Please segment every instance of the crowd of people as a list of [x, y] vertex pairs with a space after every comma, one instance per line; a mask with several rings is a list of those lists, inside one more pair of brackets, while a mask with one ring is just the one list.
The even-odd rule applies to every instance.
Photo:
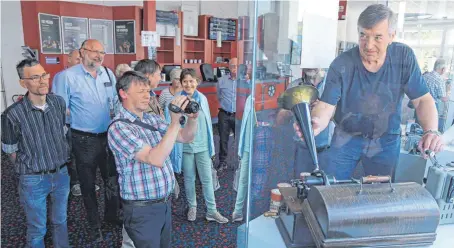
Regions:
[[[178, 196], [179, 188], [174, 173], [183, 173], [188, 208], [187, 221], [196, 221], [197, 207], [195, 184], [197, 172], [201, 183], [207, 210], [205, 219], [222, 224], [232, 221], [242, 221], [244, 201], [246, 195], [251, 134], [247, 126], [264, 122], [258, 119], [248, 97], [243, 115], [238, 155], [241, 159], [237, 199], [230, 219], [221, 215], [217, 209], [212, 170], [215, 152], [213, 127], [207, 98], [197, 88], [201, 81], [193, 69], [174, 69], [170, 74], [171, 86], [163, 91], [159, 97], [154, 92], [161, 80], [161, 66], [154, 60], [146, 59], [139, 61], [133, 69], [124, 64], [117, 66], [115, 73], [103, 65], [104, 47], [98, 40], [84, 41], [80, 49], [71, 52], [68, 60], [70, 67], [54, 76], [51, 94], [49, 90], [49, 75], [35, 59], [24, 59], [16, 66], [21, 85], [29, 91], [22, 100], [10, 106], [2, 115], [2, 150], [9, 154], [20, 177], [19, 196], [27, 218], [27, 245], [31, 247], [44, 247], [44, 237], [46, 233], [46, 199], [50, 194], [52, 206], [53, 243], [55, 247], [68, 247], [67, 210], [68, 194], [82, 195], [93, 240], [101, 240], [103, 236], [101, 225], [102, 221], [114, 223], [123, 226], [123, 247], [171, 247], [171, 199]], [[320, 91], [320, 99], [312, 108], [312, 119], [318, 155], [324, 160], [325, 170], [339, 179], [349, 178], [360, 160], [364, 162], [366, 173], [376, 175], [392, 175], [398, 160], [400, 141], [400, 109], [404, 92], [411, 99], [424, 132], [420, 144], [421, 150], [442, 151], [443, 145], [438, 128], [438, 117], [432, 89], [437, 75], [422, 76], [413, 51], [408, 46], [394, 42], [396, 16], [387, 7], [378, 4], [368, 7], [358, 18], [359, 46], [343, 53], [334, 60], [327, 72], [317, 68], [303, 70], [303, 77], [290, 87], [303, 84], [315, 86]], [[229, 61], [230, 74], [220, 78], [216, 88], [220, 105], [218, 119], [220, 142], [219, 163], [214, 166], [221, 170], [228, 169], [227, 157], [230, 132], [235, 130], [237, 75], [238, 60], [234, 58]], [[295, 163], [295, 175], [302, 171], [307, 171], [310, 164], [308, 148], [297, 137], [299, 158]], [[98, 166], [104, 183], [105, 208], [103, 220], [98, 211], [95, 180]], [[191, 100], [200, 106], [199, 112], [187, 114], [174, 108], [184, 110]], [[283, 110], [277, 116], [276, 124], [283, 122], [292, 114]], [[434, 71], [439, 72], [442, 62], [437, 61]], [[297, 136], [302, 137], [299, 127], [295, 125]]]

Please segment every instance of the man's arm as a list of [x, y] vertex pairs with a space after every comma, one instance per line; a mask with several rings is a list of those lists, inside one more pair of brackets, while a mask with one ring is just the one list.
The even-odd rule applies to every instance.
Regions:
[[437, 109], [436, 109], [434, 100], [430, 93], [426, 93], [426, 94], [418, 98], [412, 100], [412, 102], [415, 107], [416, 112], [418, 119], [419, 122], [424, 131], [431, 130], [438, 130], [438, 118]]
[[[197, 117], [188, 117], [188, 120], [184, 128], [180, 130], [180, 131], [177, 138], [177, 142], [184, 143], [189, 143], [193, 141], [196, 133], [197, 131]], [[194, 116], [198, 116], [198, 113], [197, 115]]]
[[314, 129], [314, 136], [316, 136], [324, 130], [328, 126], [330, 121], [334, 114], [336, 107], [336, 106], [327, 103], [322, 101], [318, 101], [313, 108], [311, 112], [313, 131]]
[[179, 123], [171, 123], [168, 128], [166, 133], [161, 140], [157, 146], [153, 148], [149, 145], [145, 144], [142, 149], [137, 152], [135, 156], [135, 159], [143, 163], [146, 163], [158, 167], [162, 167], [165, 161], [169, 156], [174, 146], [181, 128]]
[[125, 155], [127, 159], [134, 160], [151, 165], [151, 166], [162, 167], [173, 148], [180, 128], [179, 123], [171, 123], [166, 130], [167, 130], [160, 142], [155, 147], [151, 147], [147, 142], [140, 137], [131, 129], [129, 125], [122, 122], [116, 122], [108, 129], [108, 139], [109, 147], [115, 152]]
[[2, 125], [1, 132], [2, 150], [9, 155], [10, 160], [14, 164], [16, 160], [16, 152], [18, 149], [18, 129], [16, 125], [9, 119], [7, 115], [7, 111], [5, 111], [1, 116], [1, 127]]

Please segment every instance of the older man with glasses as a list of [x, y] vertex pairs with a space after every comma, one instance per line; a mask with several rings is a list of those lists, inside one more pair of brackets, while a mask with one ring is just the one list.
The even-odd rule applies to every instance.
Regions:
[[105, 185], [105, 221], [121, 224], [117, 219], [117, 212], [119, 203], [115, 166], [112, 158], [108, 157], [106, 149], [107, 145], [107, 129], [111, 120], [114, 116], [117, 93], [115, 89], [116, 79], [111, 70], [102, 65], [105, 54], [103, 45], [98, 40], [85, 40], [80, 49], [82, 63], [68, 69], [62, 78], [63, 83], [62, 90], [59, 94], [63, 96], [66, 101], [66, 106], [71, 114], [70, 120], [73, 150], [75, 157], [84, 203], [87, 213], [88, 220], [95, 239], [102, 241], [101, 224], [95, 190], [96, 172], [98, 165]]
[[[406, 45], [394, 41], [397, 25], [397, 15], [386, 6], [381, 4], [374, 4], [366, 8], [360, 15], [358, 21], [359, 46], [353, 48], [339, 55], [330, 65], [326, 79], [325, 88], [320, 100], [311, 111], [314, 135], [319, 135], [328, 125], [333, 115], [336, 126], [329, 151], [330, 165], [326, 172], [335, 175], [338, 180], [351, 178], [358, 163], [362, 162], [365, 174], [370, 175], [393, 175], [399, 159], [400, 150], [401, 118], [402, 101], [404, 93], [409, 97], [416, 110], [419, 119], [424, 132], [418, 147], [422, 151], [431, 150], [437, 153], [443, 149], [443, 141], [438, 130], [438, 117], [435, 105], [423, 78], [415, 55], [412, 49]], [[299, 129], [295, 124], [298, 135], [302, 135]]]
[[9, 154], [16, 171], [19, 175], [19, 197], [26, 216], [27, 226], [27, 247], [44, 247], [44, 237], [46, 233], [47, 210], [46, 201], [49, 194], [52, 202], [51, 209], [53, 247], [69, 247], [67, 223], [67, 205], [70, 188], [69, 184], [70, 180], [67, 167], [70, 153], [68, 141], [66, 136], [67, 130], [65, 125], [66, 107], [63, 98], [49, 93], [49, 80], [50, 76], [35, 59], [24, 59], [16, 67], [20, 80], [20, 85], [28, 91], [22, 99], [6, 109], [1, 117], [2, 128], [1, 132], [2, 148], [5, 153]]
[[232, 58], [229, 63], [230, 74], [224, 76], [219, 79], [219, 83], [217, 85], [217, 95], [220, 106], [218, 116], [218, 127], [220, 139], [220, 143], [219, 162], [218, 168], [220, 171], [224, 170], [228, 168], [227, 158], [228, 154], [228, 143], [231, 130], [235, 134], [235, 123], [236, 101], [237, 75], [238, 58]]

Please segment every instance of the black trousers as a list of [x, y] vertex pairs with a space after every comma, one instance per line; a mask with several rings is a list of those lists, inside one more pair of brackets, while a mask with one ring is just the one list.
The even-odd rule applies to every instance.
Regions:
[[226, 162], [228, 154], [228, 144], [230, 132], [231, 129], [235, 134], [235, 114], [233, 113], [228, 113], [220, 109], [219, 113], [218, 114], [218, 126], [220, 139], [220, 143], [219, 162]]
[[101, 175], [104, 182], [105, 196], [105, 220], [116, 220], [120, 202], [117, 177], [118, 178], [115, 165], [114, 158], [108, 157], [107, 150], [107, 135], [97, 137], [76, 133], [72, 130], [72, 138], [73, 150], [76, 160], [76, 164], [79, 177], [84, 204], [87, 214], [88, 220], [92, 228], [101, 228], [101, 221], [99, 215], [95, 189], [96, 173], [98, 166], [100, 169]]
[[78, 184], [79, 184], [77, 169], [75, 161], [75, 157], [73, 152], [72, 149], [72, 136], [70, 127], [67, 123], [68, 133], [68, 140], [70, 148], [70, 162], [68, 166], [68, 172], [70, 176], [70, 187], [71, 189], [73, 185]]
[[132, 204], [123, 203], [124, 215], [124, 228], [133, 242], [136, 248], [171, 248], [171, 230], [172, 226], [171, 215], [171, 201], [159, 203], [156, 203], [144, 206], [137, 206], [132, 203]]

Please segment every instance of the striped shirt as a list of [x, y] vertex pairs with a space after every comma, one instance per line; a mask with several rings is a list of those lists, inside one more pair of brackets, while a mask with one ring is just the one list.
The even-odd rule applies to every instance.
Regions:
[[168, 128], [168, 124], [161, 118], [154, 114], [144, 113], [142, 121], [138, 117], [120, 106], [119, 112], [114, 119], [127, 119], [133, 122], [137, 120], [155, 127], [159, 131], [152, 131], [134, 124], [119, 121], [112, 124], [108, 131], [108, 144], [114, 155], [117, 169], [119, 176], [120, 194], [123, 200], [151, 200], [164, 198], [171, 194], [174, 188], [175, 180], [172, 164], [170, 158], [167, 158], [161, 168], [135, 160], [135, 156], [145, 145], [149, 145], [154, 148], [158, 145]]
[[174, 96], [170, 91], [170, 87], [161, 91], [161, 93], [159, 97], [159, 103], [162, 109], [165, 109], [167, 106], [172, 100]]
[[69, 159], [69, 145], [66, 136], [65, 117], [66, 119], [66, 105], [62, 97], [51, 94], [47, 95], [46, 100], [47, 107], [43, 110], [33, 105], [29, 99], [27, 93], [24, 98], [7, 108], [1, 116], [2, 132], [2, 150], [7, 153], [12, 153], [16, 152], [16, 160], [15, 162], [16, 172], [20, 174], [27, 174], [46, 171], [55, 169], [66, 163]]

